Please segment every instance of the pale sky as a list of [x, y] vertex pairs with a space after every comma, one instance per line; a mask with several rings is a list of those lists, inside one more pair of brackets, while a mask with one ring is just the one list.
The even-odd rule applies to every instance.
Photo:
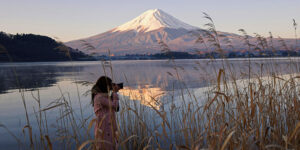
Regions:
[[275, 37], [280, 36], [286, 38], [294, 38], [294, 32], [292, 22], [293, 17], [300, 24], [300, 0], [0, 0], [0, 30], [9, 33], [30, 33], [50, 36], [51, 37], [57, 37], [64, 42], [87, 37], [107, 31], [124, 23], [136, 17], [147, 10], [158, 8], [181, 20], [191, 25], [201, 27], [208, 21], [203, 18], [202, 12], [207, 12], [214, 20], [218, 31], [238, 33], [238, 29], [244, 28], [249, 34], [258, 33], [265, 36], [271, 31]]

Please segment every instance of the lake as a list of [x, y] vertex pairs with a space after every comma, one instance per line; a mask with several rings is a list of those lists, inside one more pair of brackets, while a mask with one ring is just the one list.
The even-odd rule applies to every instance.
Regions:
[[[199, 60], [177, 60], [173, 61], [165, 60], [137, 60], [102, 62], [98, 61], [86, 62], [55, 62], [11, 63], [0, 63], [0, 124], [4, 125], [17, 137], [24, 141], [24, 136], [22, 132], [23, 127], [27, 124], [23, 100], [25, 100], [26, 107], [31, 125], [33, 129], [33, 133], [38, 135], [39, 130], [35, 112], [38, 112], [38, 103], [36, 99], [40, 99], [41, 108], [48, 108], [55, 101], [59, 99], [64, 95], [70, 102], [77, 118], [93, 118], [93, 109], [90, 103], [90, 95], [89, 91], [93, 83], [102, 75], [107, 75], [113, 78], [115, 83], [124, 82], [124, 89], [119, 94], [121, 99], [137, 102], [150, 109], [154, 107], [158, 109], [166, 109], [171, 102], [169, 99], [178, 100], [192, 92], [200, 101], [205, 88], [215, 84], [219, 69], [224, 68], [228, 79], [236, 78], [241, 80], [249, 78], [249, 65], [251, 68], [251, 73], [250, 78], [254, 78], [257, 76], [268, 76], [276, 74], [286, 74], [297, 73], [300, 71], [294, 66], [300, 62], [300, 58], [251, 58], [249, 63], [248, 59], [211, 60], [207, 59]], [[4, 128], [0, 128], [0, 147], [6, 147], [6, 149], [16, 149], [19, 147], [15, 138]], [[47, 111], [47, 115], [49, 127], [49, 135], [54, 136], [57, 132], [55, 125], [61, 112], [55, 109]], [[160, 101], [152, 101], [154, 96]], [[28, 135], [27, 129], [24, 134]], [[24, 142], [28, 142], [27, 138]]]

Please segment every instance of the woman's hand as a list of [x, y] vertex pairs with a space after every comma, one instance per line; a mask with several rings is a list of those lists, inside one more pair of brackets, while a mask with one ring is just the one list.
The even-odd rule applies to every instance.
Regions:
[[113, 90], [113, 92], [117, 92], [121, 89], [120, 88], [117, 84], [113, 84], [113, 88], [112, 86]]

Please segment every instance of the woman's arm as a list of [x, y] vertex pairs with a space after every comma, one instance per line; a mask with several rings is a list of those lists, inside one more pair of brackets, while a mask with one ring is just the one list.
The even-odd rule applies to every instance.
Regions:
[[112, 99], [110, 99], [107, 97], [101, 96], [97, 97], [97, 101], [96, 99], [95, 104], [97, 104], [97, 102], [104, 107], [110, 108], [111, 106], [111, 108], [116, 110], [119, 106], [119, 103], [118, 94], [114, 92], [112, 95]]
[[112, 108], [117, 111], [119, 111], [119, 101], [118, 94], [115, 92], [112, 93], [112, 98], [113, 102], [112, 100], [113, 104], [112, 102]]

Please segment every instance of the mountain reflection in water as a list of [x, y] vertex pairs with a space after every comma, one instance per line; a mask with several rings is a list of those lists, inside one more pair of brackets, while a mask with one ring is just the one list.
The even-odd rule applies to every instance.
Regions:
[[148, 85], [147, 85], [143, 87], [141, 86], [139, 86], [135, 89], [128, 87], [126, 87], [119, 92], [121, 95], [127, 97], [131, 100], [136, 100], [140, 101], [141, 104], [159, 110], [161, 105], [160, 98], [166, 93], [160, 88], [152, 88]]
[[[113, 78], [114, 82], [124, 82], [124, 86], [130, 87], [133, 89], [141, 88], [138, 86], [148, 85], [154, 88], [159, 88], [164, 91], [176, 90], [184, 88], [197, 88], [206, 86], [214, 82], [217, 76], [218, 70], [222, 67], [224, 62], [226, 65], [226, 72], [231, 75], [228, 66], [234, 71], [235, 78], [247, 78], [248, 68], [248, 59], [234, 59], [224, 61], [220, 60], [177, 60], [173, 63], [171, 63], [166, 60], [120, 61], [112, 61], [112, 71], [110, 66], [106, 66], [104, 71], [103, 67], [99, 61], [89, 62], [52, 62], [20, 63], [0, 63], [0, 94], [16, 89], [22, 88], [28, 90], [35, 90], [42, 87], [49, 87], [54, 85], [60, 81], [85, 81], [93, 83], [101, 76], [105, 74]], [[290, 63], [291, 58], [265, 59], [251, 59], [251, 70], [253, 74], [270, 75], [273, 73], [264, 71], [264, 70], [287, 74], [295, 72], [299, 70], [292, 70], [286, 65]], [[293, 58], [293, 62], [299, 62], [299, 58]]]

